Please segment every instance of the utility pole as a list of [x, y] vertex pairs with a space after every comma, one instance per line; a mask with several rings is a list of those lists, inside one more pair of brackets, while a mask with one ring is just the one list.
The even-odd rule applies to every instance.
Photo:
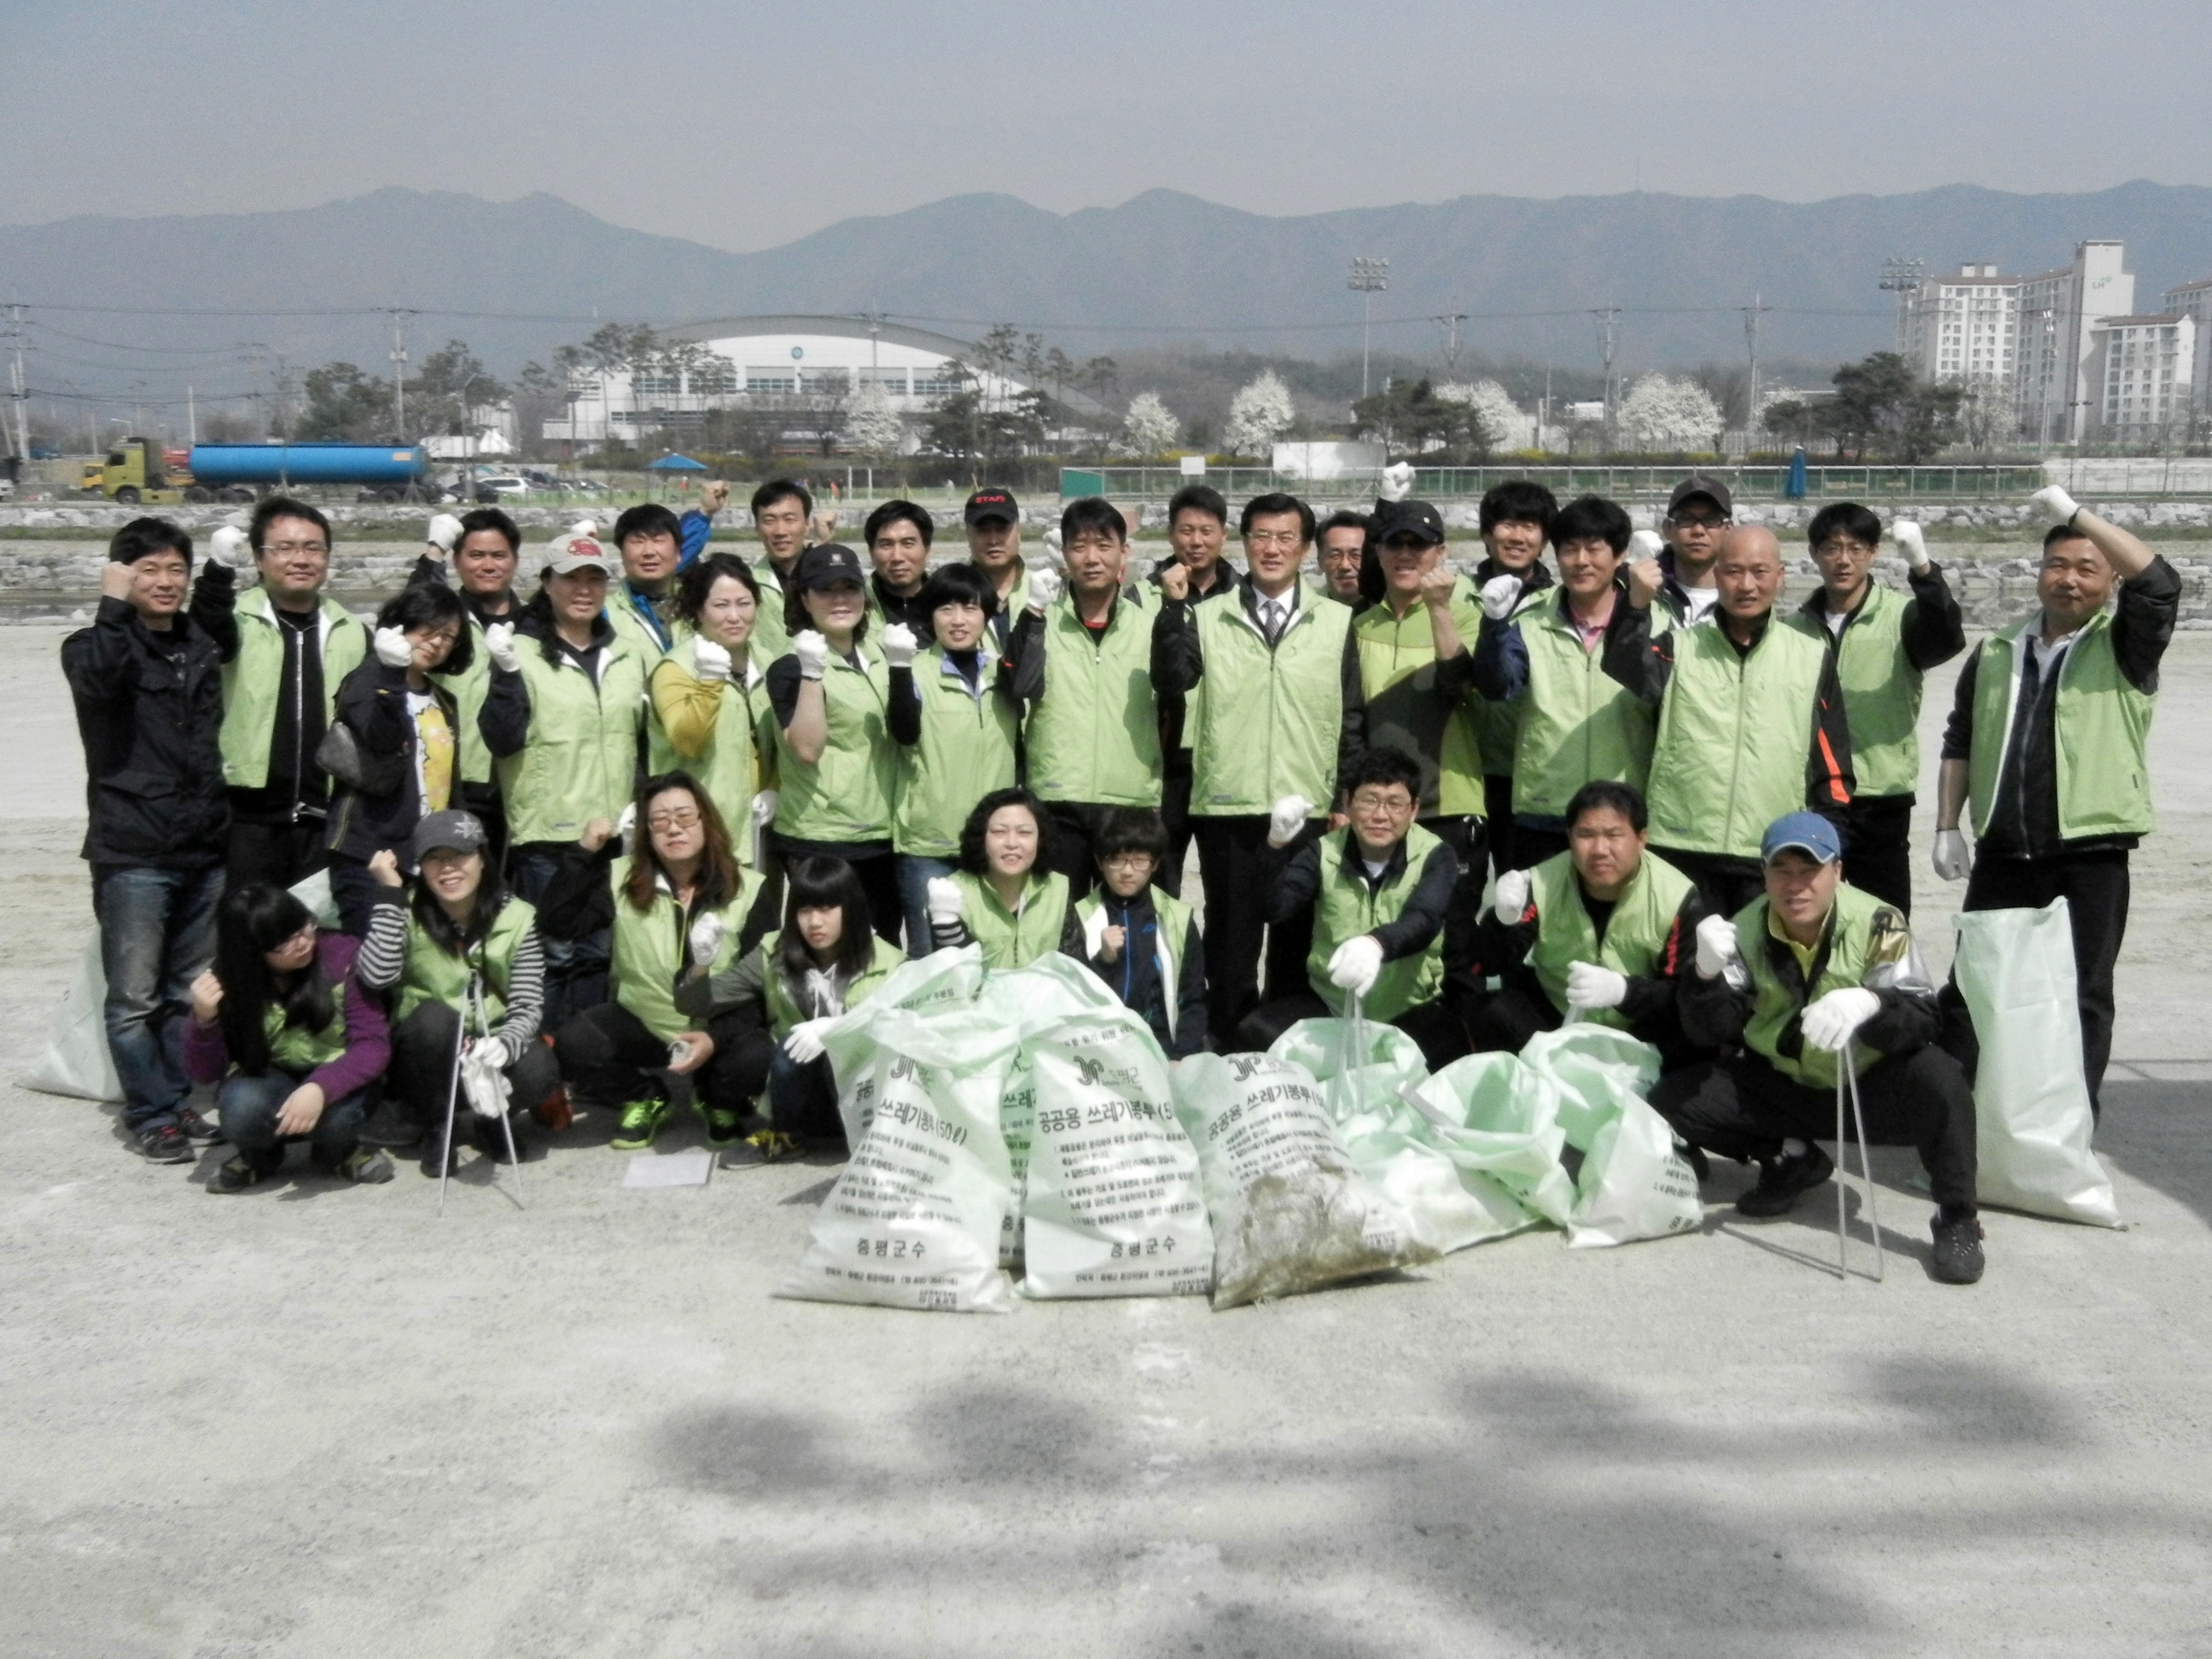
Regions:
[[27, 388], [24, 368], [24, 324], [27, 307], [18, 303], [11, 303], [9, 307], [9, 318], [8, 333], [12, 356], [11, 369], [11, 392], [15, 414], [15, 453], [27, 460], [29, 451], [27, 421]]
[[1443, 351], [1446, 374], [1448, 377], [1455, 373], [1461, 349], [1459, 325], [1468, 319], [1468, 314], [1453, 310], [1431, 319], [1444, 330], [1445, 337]]
[[1604, 377], [1603, 395], [1603, 434], [1606, 451], [1609, 456], [1616, 448], [1615, 432], [1614, 364], [1616, 360], [1620, 307], [1614, 306], [1594, 309], [1590, 313], [1598, 323], [1602, 351]]
[[408, 359], [404, 336], [404, 318], [413, 313], [397, 307], [387, 308], [392, 322], [393, 345], [389, 356], [392, 367], [396, 436], [404, 443], [407, 433], [404, 386], [404, 368]]
[[1884, 260], [1879, 286], [1881, 290], [1899, 295], [1895, 349], [1902, 355], [1907, 349], [1908, 319], [1917, 295], [1926, 281], [1928, 261], [1922, 258], [1893, 257]]
[[1351, 263], [1351, 272], [1346, 287], [1363, 295], [1362, 400], [1369, 396], [1370, 375], [1370, 343], [1371, 331], [1371, 301], [1373, 293], [1388, 289], [1389, 259], [1381, 258], [1355, 257]]
[[1763, 295], [1755, 292], [1753, 303], [1744, 313], [1749, 363], [1746, 426], [1747, 446], [1757, 427], [1759, 410], [1759, 340], [1761, 314], [1771, 307], [1763, 307]]
[[193, 386], [188, 383], [187, 389], [188, 429], [188, 447], [197, 447], [197, 420], [196, 404]]

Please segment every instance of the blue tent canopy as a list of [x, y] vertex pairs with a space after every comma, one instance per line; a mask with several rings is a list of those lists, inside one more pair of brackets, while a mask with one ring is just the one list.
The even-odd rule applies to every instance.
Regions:
[[649, 464], [647, 470], [665, 472], [678, 471], [704, 471], [708, 470], [705, 465], [682, 454], [672, 453]]

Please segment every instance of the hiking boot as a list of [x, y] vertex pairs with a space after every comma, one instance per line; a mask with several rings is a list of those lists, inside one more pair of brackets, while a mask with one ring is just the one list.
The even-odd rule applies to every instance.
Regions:
[[244, 1191], [261, 1182], [272, 1172], [251, 1164], [242, 1155], [233, 1157], [222, 1164], [207, 1188], [211, 1192], [231, 1193]]
[[704, 1126], [706, 1139], [714, 1147], [726, 1147], [738, 1139], [741, 1130], [741, 1113], [716, 1107], [702, 1100], [695, 1100], [695, 1107]]
[[188, 1103], [180, 1107], [176, 1113], [177, 1126], [189, 1142], [197, 1145], [210, 1145], [222, 1141], [225, 1138], [219, 1127], [206, 1118], [195, 1108]]
[[1794, 1156], [1778, 1156], [1760, 1160], [1761, 1175], [1757, 1184], [1736, 1200], [1735, 1208], [1743, 1215], [1757, 1218], [1779, 1217], [1791, 1209], [1801, 1194], [1828, 1180], [1835, 1170], [1832, 1159], [1815, 1144], [1808, 1144], [1805, 1152]]
[[453, 1172], [459, 1166], [459, 1151], [465, 1139], [461, 1126], [457, 1121], [451, 1147], [445, 1149], [450, 1153], [444, 1168], [441, 1167], [441, 1152], [446, 1146], [444, 1124], [427, 1126], [422, 1139], [421, 1170], [425, 1177], [435, 1178]]
[[621, 1110], [617, 1132], [610, 1143], [611, 1149], [626, 1152], [648, 1149], [669, 1115], [670, 1103], [665, 1098], [653, 1097], [627, 1103]]
[[1940, 1282], [1968, 1285], [1978, 1282], [1984, 1271], [1984, 1233], [1977, 1216], [1970, 1214], [1947, 1219], [1941, 1211], [1930, 1220], [1933, 1237], [1932, 1272]]
[[762, 1167], [804, 1157], [807, 1148], [804, 1140], [772, 1128], [764, 1128], [745, 1136], [729, 1150], [722, 1160], [724, 1168], [738, 1169]]
[[137, 1149], [149, 1164], [185, 1164], [193, 1162], [196, 1156], [185, 1130], [173, 1121], [157, 1125], [140, 1133], [137, 1143]]
[[358, 1146], [327, 1172], [337, 1178], [361, 1184], [380, 1184], [392, 1181], [396, 1169], [390, 1156], [383, 1150]]
[[362, 1143], [371, 1146], [402, 1149], [416, 1146], [424, 1139], [425, 1126], [405, 1113], [396, 1101], [387, 1098], [382, 1101], [359, 1132]]
[[478, 1151], [495, 1162], [508, 1162], [508, 1138], [512, 1133], [515, 1161], [521, 1161], [527, 1143], [519, 1126], [526, 1115], [518, 1108], [509, 1113], [504, 1127], [500, 1120], [471, 1113], [471, 1138]]

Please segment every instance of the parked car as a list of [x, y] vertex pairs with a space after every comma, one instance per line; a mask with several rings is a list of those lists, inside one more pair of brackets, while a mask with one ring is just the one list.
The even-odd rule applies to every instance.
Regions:
[[474, 489], [475, 497], [478, 504], [493, 505], [504, 501], [520, 501], [526, 497], [532, 486], [526, 479], [516, 475], [497, 475], [477, 479]]

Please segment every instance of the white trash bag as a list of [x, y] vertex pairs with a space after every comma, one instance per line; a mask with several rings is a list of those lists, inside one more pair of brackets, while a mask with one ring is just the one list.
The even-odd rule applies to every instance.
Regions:
[[103, 1102], [122, 1102], [125, 1097], [106, 1039], [103, 1011], [106, 990], [99, 933], [94, 929], [52, 1020], [48, 1044], [40, 1060], [23, 1081], [26, 1087], [40, 1092]]
[[1976, 1085], [1978, 1161], [1977, 1200], [1982, 1203], [2107, 1227], [2121, 1225], [2112, 1182], [2090, 1147], [2094, 1126], [2085, 1076], [2068, 902], [2062, 896], [2045, 908], [1961, 912], [1954, 975], [1971, 1013], [1980, 1049]]
[[1585, 1154], [1576, 1183], [1577, 1197], [1566, 1224], [1568, 1248], [1597, 1248], [1696, 1232], [1702, 1227], [1705, 1209], [1693, 1170], [1675, 1149], [1673, 1130], [1647, 1102], [1662, 1065], [1656, 1048], [1613, 1028], [1577, 1023], [1534, 1037], [1522, 1050], [1522, 1062], [1558, 1087], [1559, 1123], [1567, 1140]]

